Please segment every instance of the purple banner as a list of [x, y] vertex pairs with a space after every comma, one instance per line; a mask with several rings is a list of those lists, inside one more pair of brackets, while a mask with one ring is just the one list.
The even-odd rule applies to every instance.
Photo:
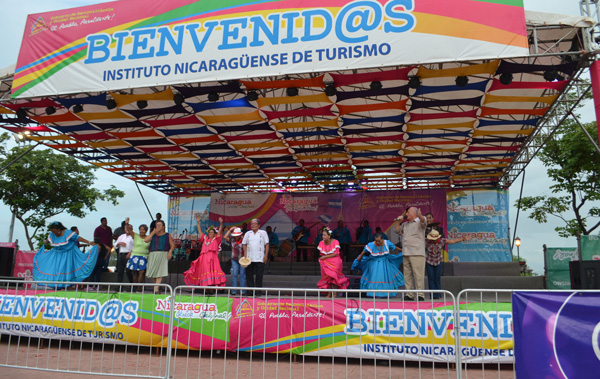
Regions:
[[598, 377], [600, 370], [600, 293], [586, 292], [518, 292], [513, 294], [513, 311], [516, 377], [521, 378], [589, 378]]

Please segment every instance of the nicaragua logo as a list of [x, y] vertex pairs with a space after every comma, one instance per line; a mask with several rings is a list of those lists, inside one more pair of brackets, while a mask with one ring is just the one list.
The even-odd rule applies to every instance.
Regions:
[[45, 21], [42, 16], [39, 16], [35, 22], [33, 24], [30, 32], [30, 36], [32, 36], [41, 32], [49, 29]]

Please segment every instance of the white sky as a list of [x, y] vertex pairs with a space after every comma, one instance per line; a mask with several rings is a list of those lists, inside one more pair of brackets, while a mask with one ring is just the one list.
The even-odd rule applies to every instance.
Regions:
[[[101, 190], [113, 184], [128, 194], [120, 202], [120, 206], [114, 207], [108, 203], [97, 203], [98, 211], [90, 213], [83, 219], [77, 219], [66, 215], [57, 217], [68, 227], [77, 225], [83, 238], [91, 239], [94, 229], [99, 223], [100, 218], [105, 216], [113, 228], [128, 215], [134, 225], [150, 222], [150, 218], [134, 183], [115, 174], [100, 169], [96, 171], [97, 180], [93, 185]], [[0, 41], [0, 69], [16, 63], [27, 14], [38, 13], [95, 4], [105, 2], [90, 0], [28, 0], [22, 1], [0, 0], [0, 8], [3, 12], [0, 16], [0, 35], [4, 36]], [[522, 239], [520, 255], [526, 259], [535, 272], [542, 274], [543, 267], [542, 244], [546, 244], [550, 247], [576, 246], [575, 238], [567, 239], [558, 237], [554, 229], [560, 223], [554, 222], [541, 225], [527, 218], [527, 213], [521, 212], [516, 234]], [[545, 169], [539, 161], [535, 160], [527, 167], [523, 196], [530, 196], [550, 194], [548, 188], [551, 183], [547, 178]], [[575, 15], [580, 15], [578, 0], [524, 0], [525, 9], [530, 10]], [[167, 214], [168, 197], [156, 191], [140, 186], [152, 214], [159, 212]], [[10, 221], [10, 212], [4, 204], [0, 204], [0, 241], [8, 241], [8, 232]], [[511, 204], [518, 199], [522, 178], [520, 176], [510, 188]], [[14, 238], [21, 240], [21, 246], [26, 247], [23, 229], [17, 220]], [[594, 120], [593, 106], [589, 105], [583, 109], [583, 121], [588, 122]], [[516, 208], [512, 207], [510, 211], [511, 227], [511, 236], [515, 224]]]

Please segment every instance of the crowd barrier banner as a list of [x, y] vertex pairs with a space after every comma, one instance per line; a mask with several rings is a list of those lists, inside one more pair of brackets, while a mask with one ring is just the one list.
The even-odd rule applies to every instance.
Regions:
[[[399, 216], [410, 206], [419, 207], [423, 213], [432, 212], [442, 227], [446, 227], [445, 190], [408, 190], [404, 191], [385, 191], [368, 193], [362, 192], [298, 194], [211, 194], [210, 215], [211, 221], [222, 217], [227, 224], [249, 223], [252, 218], [260, 218], [262, 229], [269, 225], [275, 228], [280, 241], [292, 237], [292, 232], [300, 219], [304, 219], [306, 228], [319, 221], [318, 227], [329, 226], [333, 231], [340, 220], [349, 229], [352, 241], [356, 241], [356, 231], [363, 220], [368, 220], [372, 235], [378, 225], [391, 239], [394, 232], [391, 228], [395, 218]], [[312, 243], [317, 234], [314, 227], [307, 242]]]
[[[124, 2], [112, 2], [58, 11], [29, 15], [27, 21], [14, 79], [13, 97], [30, 97], [160, 85], [313, 72], [316, 64], [323, 71], [411, 64], [415, 62], [436, 62], [528, 55], [525, 19], [522, 1], [508, 0], [481, 1], [461, 0], [413, 0], [359, 1], [331, 0], [316, 2], [289, 0], [252, 2], [233, 0], [214, 2], [187, 0], [156, 0], [149, 6], [146, 0], [132, 0]], [[422, 49], [427, 45], [436, 49]]]
[[448, 228], [447, 239], [460, 238], [467, 235], [472, 237], [472, 240], [448, 246], [448, 255], [449, 261], [473, 261], [508, 262], [512, 260], [510, 251], [508, 231], [509, 215], [509, 195], [507, 190], [460, 190], [458, 191], [448, 191], [446, 195], [447, 207]]
[[63, 338], [77, 341], [167, 347], [169, 324], [169, 310], [160, 308], [159, 302], [164, 299], [164, 295], [126, 293], [111, 293], [76, 291], [10, 290], [5, 290], [0, 295], [0, 329], [2, 334], [59, 339]]
[[[440, 302], [406, 302], [355, 298], [323, 299], [287, 298], [264, 298], [193, 295], [180, 292], [178, 286], [173, 297], [153, 294], [76, 292], [70, 291], [48, 292], [28, 290], [9, 290], [0, 295], [0, 333], [12, 335], [91, 342], [164, 347], [168, 346], [170, 304], [174, 307], [172, 346], [180, 350], [220, 350], [293, 354], [315, 356], [335, 356], [359, 358], [444, 362], [455, 362], [456, 354], [454, 301]], [[510, 303], [470, 303], [460, 306], [461, 353], [463, 362], [512, 363], [512, 316]]]
[[571, 248], [546, 248], [546, 254], [547, 274], [548, 276], [547, 281], [548, 289], [571, 289], [571, 282], [570, 277], [569, 262], [578, 260], [577, 248], [573, 247]]
[[515, 292], [513, 296], [515, 345], [520, 347], [515, 352], [516, 375], [520, 378], [587, 378], [595, 376], [600, 372], [600, 314], [597, 310], [600, 306], [600, 294], [592, 292]]

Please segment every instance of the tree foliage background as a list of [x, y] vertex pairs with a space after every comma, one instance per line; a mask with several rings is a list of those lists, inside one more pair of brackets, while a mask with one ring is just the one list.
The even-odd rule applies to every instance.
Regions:
[[77, 159], [42, 147], [37, 147], [12, 163], [18, 157], [31, 147], [23, 146], [8, 147], [9, 135], [3, 132], [0, 136], [0, 169], [4, 169], [0, 174], [0, 200], [10, 207], [16, 218], [23, 224], [30, 249], [34, 250], [34, 240], [40, 246], [45, 236], [45, 226], [48, 219], [65, 212], [74, 217], [82, 218], [90, 211], [96, 210], [95, 205], [97, 201], [109, 201], [114, 205], [118, 205], [118, 199], [126, 194], [113, 186], [103, 191], [94, 188], [95, 177], [94, 172], [97, 167], [80, 163]]
[[[563, 124], [559, 129], [552, 140], [545, 144], [538, 157], [547, 169], [547, 175], [554, 183], [549, 188], [552, 195], [529, 196], [521, 198], [521, 210], [531, 210], [529, 217], [540, 223], [546, 223], [549, 216], [556, 217], [564, 222], [564, 226], [555, 227], [555, 231], [562, 237], [567, 237], [581, 235], [588, 235], [600, 226], [600, 209], [596, 203], [600, 198], [600, 155], [575, 121], [570, 121]], [[595, 121], [583, 125], [598, 145], [598, 132]]]

